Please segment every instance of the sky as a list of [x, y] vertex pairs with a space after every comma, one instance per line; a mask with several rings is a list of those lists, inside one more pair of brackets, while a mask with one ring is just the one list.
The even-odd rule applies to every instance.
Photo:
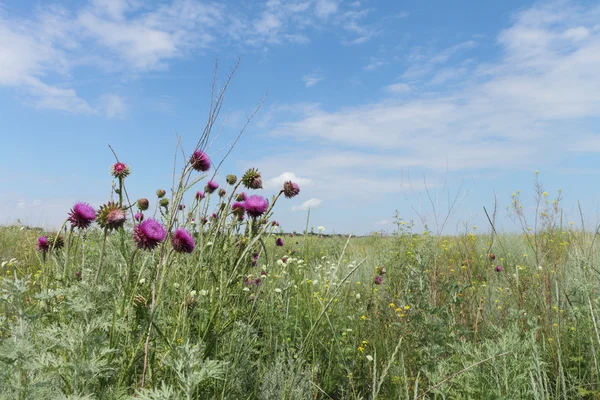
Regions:
[[261, 170], [265, 188], [258, 193], [270, 197], [289, 178], [301, 186], [300, 196], [278, 201], [274, 215], [286, 231], [323, 226], [326, 233], [394, 232], [394, 211], [417, 228], [454, 233], [477, 228], [481, 233], [490, 230], [484, 211], [497, 207], [497, 229], [508, 231], [519, 229], [508, 213], [512, 193], [520, 190], [528, 216], [535, 218], [534, 185], [537, 176], [552, 200], [561, 189], [565, 221], [579, 223], [579, 205], [590, 225], [598, 222], [600, 128], [600, 5], [597, 1], [491, 1], [401, 0], [389, 1], [289, 0], [208, 1], [194, 0], [64, 0], [60, 1], [0, 0], [0, 224], [21, 223], [49, 228], [59, 226], [74, 203], [83, 200], [97, 207], [109, 199], [112, 179], [108, 171], [114, 160], [109, 144], [132, 171], [126, 182], [131, 197], [155, 199], [156, 188], [170, 189], [178, 137], [186, 155], [193, 151], [207, 121], [213, 75], [222, 84], [239, 58], [240, 64], [227, 90], [221, 116], [213, 132], [214, 141], [208, 152], [217, 163], [258, 105], [264, 102], [223, 164], [217, 179], [223, 186], [226, 173], [241, 174], [252, 166]]

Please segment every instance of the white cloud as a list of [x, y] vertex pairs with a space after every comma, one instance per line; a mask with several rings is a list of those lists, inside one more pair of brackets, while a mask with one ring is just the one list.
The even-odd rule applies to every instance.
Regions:
[[309, 75], [305, 75], [301, 78], [307, 88], [315, 85], [324, 79], [321, 75], [317, 74], [307, 74]]
[[318, 208], [322, 203], [322, 200], [317, 198], [311, 198], [300, 205], [298, 206], [293, 206], [292, 209], [294, 211], [304, 211], [310, 209]]
[[266, 180], [263, 184], [264, 189], [281, 188], [284, 182], [291, 181], [298, 184], [301, 188], [305, 186], [309, 186], [313, 184], [312, 180], [308, 178], [304, 178], [296, 176], [293, 172], [285, 172], [280, 175], [270, 179]]
[[315, 10], [316, 15], [320, 18], [327, 18], [338, 10], [338, 5], [336, 1], [328, 0], [317, 0]]
[[101, 97], [102, 108], [105, 114], [108, 119], [122, 118], [126, 115], [128, 108], [124, 98], [122, 96], [115, 94], [106, 94]]
[[[399, 171], [414, 167], [442, 171], [471, 170], [488, 168], [499, 169], [516, 169], [550, 163], [566, 150], [564, 140], [568, 136], [571, 147], [585, 148], [590, 132], [595, 139], [599, 134], [597, 122], [600, 118], [600, 31], [593, 28], [600, 18], [600, 7], [572, 8], [566, 3], [562, 7], [539, 5], [515, 15], [513, 25], [499, 34], [497, 38], [499, 56], [494, 64], [480, 62], [458, 63], [468, 71], [454, 78], [456, 84], [442, 92], [428, 92], [412, 86], [411, 97], [392, 98], [332, 111], [325, 111], [318, 106], [304, 107], [302, 117], [279, 122], [270, 133], [300, 141], [308, 141], [326, 150], [307, 161], [304, 156], [295, 163], [291, 154], [284, 160], [295, 172], [311, 176], [316, 170], [320, 180], [326, 171], [341, 170], [340, 164], [357, 177], [355, 167], [366, 166], [384, 171]], [[416, 64], [430, 66], [429, 77], [444, 69], [451, 57], [476, 45], [472, 40], [453, 46], [431, 58], [414, 57]], [[574, 40], [564, 33], [574, 28], [582, 32], [581, 26], [587, 30], [589, 37]], [[315, 157], [323, 157], [323, 164]]]
[[376, 58], [371, 58], [370, 62], [364, 68], [364, 70], [368, 71], [372, 71], [377, 69], [382, 66], [389, 64], [389, 62], [387, 61]]
[[385, 90], [390, 93], [397, 94], [404, 94], [408, 93], [412, 90], [411, 89], [409, 85], [405, 83], [394, 83], [396, 84], [392, 84], [385, 87]]

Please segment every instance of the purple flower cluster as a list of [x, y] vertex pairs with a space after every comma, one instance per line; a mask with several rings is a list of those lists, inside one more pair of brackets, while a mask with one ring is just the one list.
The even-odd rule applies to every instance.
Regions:
[[277, 238], [276, 241], [276, 246], [279, 246], [280, 247], [284, 245], [283, 239], [281, 238]]

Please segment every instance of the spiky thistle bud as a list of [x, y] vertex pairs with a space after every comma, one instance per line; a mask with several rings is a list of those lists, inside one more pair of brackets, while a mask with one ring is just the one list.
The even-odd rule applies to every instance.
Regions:
[[161, 207], [167, 208], [169, 204], [169, 199], [167, 198], [162, 198], [159, 203]]
[[230, 174], [226, 176], [226, 182], [230, 185], [234, 185], [237, 181], [237, 176], [233, 174]]
[[242, 202], [246, 200], [246, 196], [245, 192], [242, 192], [238, 194], [237, 193], [235, 201]]
[[50, 235], [48, 238], [48, 243], [50, 248], [56, 250], [58, 250], [64, 247], [64, 238], [63, 236], [59, 234], [58, 236]]
[[299, 185], [290, 181], [286, 181], [283, 186], [283, 190], [282, 190], [286, 198], [292, 198], [299, 194], [300, 190]]
[[126, 213], [124, 209], [118, 204], [114, 202], [108, 202], [108, 204], [102, 205], [97, 213], [97, 222], [99, 226], [103, 229], [111, 230], [120, 228], [124, 225], [126, 218]]
[[249, 189], [262, 189], [262, 182], [261, 173], [257, 169], [251, 168], [246, 171], [242, 178], [242, 182], [245, 187]]
[[124, 179], [125, 178], [130, 174], [130, 170], [129, 166], [121, 162], [116, 162], [118, 163], [113, 164], [111, 168], [111, 174], [115, 177], [120, 179]]
[[156, 192], [156, 194], [158, 198], [162, 198], [166, 195], [166, 191], [162, 189], [158, 189]]
[[219, 197], [224, 197], [226, 194], [226, 190], [224, 189], [219, 189], [218, 193]]
[[144, 211], [148, 210], [149, 206], [149, 200], [146, 198], [141, 198], [137, 200], [137, 205], [139, 209], [139, 210]]

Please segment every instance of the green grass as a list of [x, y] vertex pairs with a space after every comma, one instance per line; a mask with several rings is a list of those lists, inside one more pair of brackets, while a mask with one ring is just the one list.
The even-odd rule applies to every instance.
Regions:
[[[403, 231], [388, 237], [373, 236], [356, 238], [309, 236], [284, 237], [284, 247], [273, 246], [277, 235], [265, 232], [258, 266], [234, 269], [240, 256], [238, 236], [203, 241], [192, 255], [170, 254], [161, 265], [159, 252], [138, 252], [131, 264], [131, 243], [116, 233], [108, 235], [101, 282], [94, 284], [103, 234], [97, 230], [72, 235], [68, 263], [64, 253], [54, 253], [44, 262], [34, 248], [38, 232], [9, 227], [0, 229], [0, 260], [8, 261], [0, 271], [0, 398], [135, 398], [322, 399], [435, 399], [600, 399], [598, 358], [600, 354], [598, 246], [593, 233], [553, 229], [530, 234], [488, 235], [471, 233], [452, 237], [437, 237]], [[383, 266], [386, 270], [381, 286], [373, 280]], [[244, 278], [261, 278], [260, 285], [244, 285]], [[145, 349], [150, 324], [152, 334]], [[153, 289], [156, 307], [152, 309]]]

